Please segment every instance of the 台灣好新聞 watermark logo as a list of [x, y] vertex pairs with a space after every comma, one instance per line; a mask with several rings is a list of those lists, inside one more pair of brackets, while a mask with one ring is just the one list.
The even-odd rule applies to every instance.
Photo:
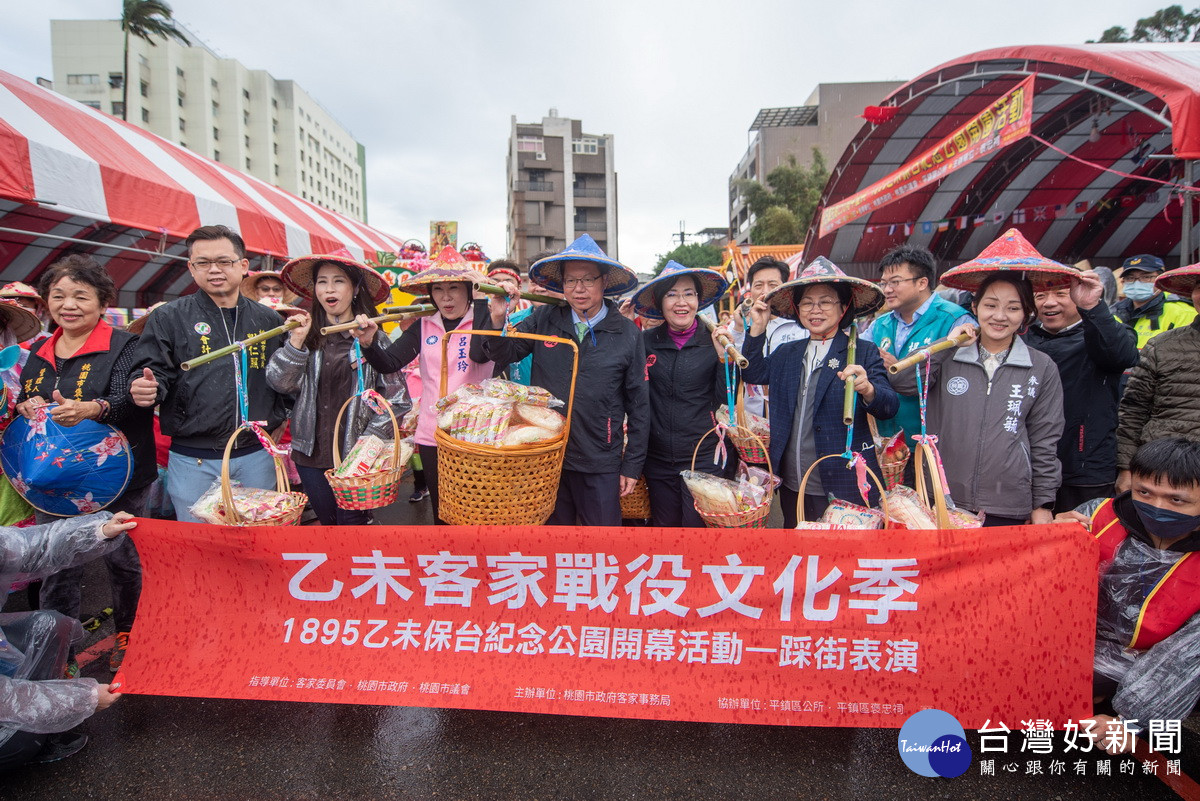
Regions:
[[939, 709], [926, 709], [911, 715], [901, 727], [898, 737], [898, 748], [900, 756], [908, 768], [921, 776], [952, 778], [962, 775], [970, 766], [973, 752], [966, 741], [964, 728], [953, 715]]

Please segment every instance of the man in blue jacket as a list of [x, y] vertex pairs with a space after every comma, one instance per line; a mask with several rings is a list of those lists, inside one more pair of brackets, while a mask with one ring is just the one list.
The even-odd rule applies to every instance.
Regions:
[[[961, 324], [973, 322], [973, 318], [961, 307], [935, 294], [936, 263], [933, 255], [926, 247], [903, 245], [890, 250], [880, 261], [880, 285], [888, 311], [875, 320], [864, 336], [875, 343], [886, 367], [946, 337], [952, 329]], [[881, 435], [890, 436], [903, 429], [908, 446], [913, 447], [912, 437], [920, 433], [919, 398], [900, 395], [899, 409], [895, 417], [888, 421], [878, 421], [877, 426]], [[913, 463], [910, 459], [906, 472], [906, 482], [912, 487]]]

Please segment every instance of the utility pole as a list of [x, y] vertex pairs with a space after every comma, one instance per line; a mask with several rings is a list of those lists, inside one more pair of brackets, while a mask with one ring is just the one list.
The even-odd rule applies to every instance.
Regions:
[[672, 239], [678, 238], [680, 247], [686, 244], [686, 239], [689, 235], [685, 231], [685, 221], [680, 221], [680, 229], [678, 233], [672, 235]]

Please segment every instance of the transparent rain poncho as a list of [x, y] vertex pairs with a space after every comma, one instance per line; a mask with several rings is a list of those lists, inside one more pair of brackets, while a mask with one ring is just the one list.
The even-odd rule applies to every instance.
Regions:
[[[56, 625], [69, 626], [72, 642], [83, 638], [83, 631], [78, 621], [58, 622], [43, 612], [0, 613], [0, 746], [18, 730], [39, 733], [54, 733], [70, 730], [95, 712], [98, 700], [97, 682], [93, 679], [28, 680], [35, 666], [56, 658], [53, 650], [67, 647], [51, 636]], [[0, 584], [5, 594], [15, 581], [43, 578], [65, 568], [82, 564], [115, 548], [121, 539], [104, 540], [99, 528], [112, 517], [110, 513], [102, 512], [26, 528], [0, 527]]]
[[1188, 717], [1200, 697], [1200, 614], [1194, 615], [1175, 632], [1146, 650], [1134, 650], [1126, 647], [1131, 642], [1143, 601], [1168, 571], [1184, 554], [1176, 551], [1160, 550], [1129, 536], [1117, 550], [1114, 560], [1105, 567], [1100, 579], [1097, 634], [1094, 667], [1096, 672], [1118, 683], [1118, 688], [1112, 699], [1113, 708], [1126, 720], [1138, 720], [1136, 728], [1144, 729], [1150, 720], [1178, 720]]

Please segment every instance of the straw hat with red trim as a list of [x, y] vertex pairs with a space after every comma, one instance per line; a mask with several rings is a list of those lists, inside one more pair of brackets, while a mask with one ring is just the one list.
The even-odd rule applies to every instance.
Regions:
[[858, 317], [872, 313], [880, 308], [884, 302], [883, 292], [876, 284], [865, 279], [846, 275], [839, 267], [823, 256], [818, 256], [803, 269], [797, 278], [781, 285], [764, 299], [775, 314], [792, 319], [798, 319], [796, 303], [804, 287], [817, 284], [846, 284], [852, 289], [851, 305], [847, 312], [850, 317]]
[[984, 279], [997, 272], [1016, 272], [1022, 278], [1029, 280], [1035, 292], [1048, 291], [1070, 286], [1073, 279], [1080, 275], [1078, 270], [1042, 256], [1017, 229], [1012, 228], [988, 246], [974, 259], [948, 270], [941, 278], [941, 283], [951, 288], [975, 292]]
[[247, 272], [240, 285], [240, 290], [241, 294], [254, 298], [252, 293], [256, 290], [258, 282], [265, 278], [274, 278], [278, 280], [283, 281], [281, 272], [276, 271], [265, 270], [263, 271], [251, 271]]
[[428, 265], [416, 273], [401, 280], [398, 285], [401, 290], [417, 296], [430, 296], [433, 283], [444, 283], [467, 282], [474, 288], [483, 280], [483, 273], [474, 267], [453, 247], [445, 246]]
[[306, 298], [312, 298], [316, 267], [323, 263], [330, 262], [352, 268], [358, 271], [375, 303], [380, 303], [388, 297], [390, 291], [386, 281], [378, 272], [355, 260], [344, 250], [336, 254], [315, 254], [294, 259], [285, 264], [280, 274], [283, 284], [297, 294]]
[[160, 301], [147, 308], [145, 314], [128, 323], [125, 327], [126, 331], [140, 336], [144, 329], [150, 314], [162, 306], [166, 305], [166, 301]]
[[33, 338], [42, 332], [41, 322], [37, 316], [25, 308], [10, 300], [0, 300], [0, 319], [3, 323], [4, 329], [12, 333], [17, 342], [24, 342]]
[[35, 300], [39, 304], [45, 306], [44, 301], [33, 287], [23, 282], [18, 281], [8, 283], [0, 287], [0, 300], [10, 300], [18, 298], [22, 298]]
[[730, 283], [716, 270], [704, 268], [689, 268], [670, 259], [659, 275], [642, 286], [632, 297], [634, 308], [637, 313], [647, 318], [659, 320], [664, 319], [661, 309], [654, 296], [655, 287], [664, 284], [671, 286], [682, 276], [694, 276], [700, 283], [700, 292], [697, 311], [704, 309], [719, 300], [728, 289]]
[[307, 313], [302, 309], [268, 297], [260, 299], [259, 303], [279, 313], [286, 319], [298, 314], [302, 314]]
[[563, 251], [535, 262], [530, 268], [529, 276], [532, 283], [559, 293], [563, 293], [562, 274], [567, 263], [580, 261], [593, 263], [597, 265], [604, 280], [604, 295], [613, 296], [625, 293], [637, 287], [638, 279], [634, 272], [617, 261], [607, 256], [590, 235], [584, 234]]
[[1190, 299], [1196, 287], [1200, 282], [1200, 263], [1193, 264], [1169, 270], [1156, 277], [1154, 284], [1157, 289]]

